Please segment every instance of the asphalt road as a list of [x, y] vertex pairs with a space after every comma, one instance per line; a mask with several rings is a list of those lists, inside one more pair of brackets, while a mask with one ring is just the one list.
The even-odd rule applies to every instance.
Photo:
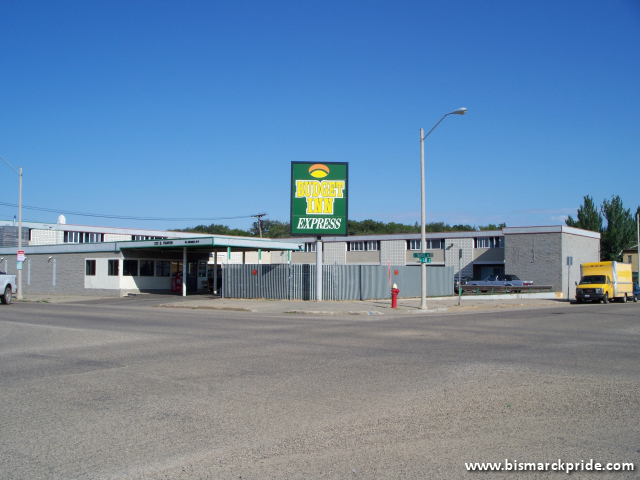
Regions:
[[378, 317], [361, 316], [327, 317], [156, 308], [152, 299], [119, 300], [69, 304], [16, 304], [0, 307], [0, 479], [262, 479], [565, 478], [565, 472], [467, 473], [464, 462], [548, 462], [561, 461], [635, 462], [636, 472], [597, 473], [575, 472], [570, 478], [640, 478], [640, 304], [582, 305], [480, 313]]

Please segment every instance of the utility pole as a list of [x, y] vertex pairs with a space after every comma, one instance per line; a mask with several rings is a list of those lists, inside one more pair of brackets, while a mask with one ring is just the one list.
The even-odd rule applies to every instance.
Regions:
[[[4, 159], [0, 157], [15, 173], [19, 175], [19, 202], [18, 207], [19, 211], [18, 216], [19, 216], [18, 239], [18, 251], [22, 251], [22, 186], [23, 168], [19, 166], [19, 172], [10, 164]], [[22, 261], [17, 261], [17, 297], [18, 301], [23, 299], [22, 279]]]
[[259, 235], [261, 239], [262, 237], [262, 228], [263, 222], [261, 219], [262, 217], [267, 215], [267, 213], [260, 213], [262, 214], [252, 215], [252, 217], [257, 218], [257, 222], [259, 231]]

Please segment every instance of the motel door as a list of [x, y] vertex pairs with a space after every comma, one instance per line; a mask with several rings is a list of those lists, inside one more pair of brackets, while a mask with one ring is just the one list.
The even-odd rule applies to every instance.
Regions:
[[197, 283], [198, 279], [197, 274], [197, 267], [198, 262], [192, 261], [193, 262], [188, 262], [187, 267], [187, 282], [186, 284], [187, 288], [187, 292], [197, 292]]

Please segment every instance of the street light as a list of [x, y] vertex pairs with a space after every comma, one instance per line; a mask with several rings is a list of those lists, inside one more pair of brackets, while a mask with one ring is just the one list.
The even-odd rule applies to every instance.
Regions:
[[[425, 135], [422, 127], [420, 130], [421, 167], [421, 253], [421, 257], [424, 257], [426, 240], [425, 223], [425, 182], [424, 159], [424, 141], [430, 134], [442, 121], [446, 116], [454, 114], [459, 115], [463, 115], [467, 112], [467, 108], [459, 108], [459, 109], [444, 115], [436, 125]], [[420, 308], [426, 311], [426, 264], [422, 258], [421, 261], [421, 301]]]
[[[4, 159], [5, 158], [0, 157], [11, 169], [19, 175], [19, 221], [18, 244], [18, 250], [21, 251], [22, 249], [22, 183], [23, 171], [22, 167], [19, 168], [19, 172]], [[22, 270], [18, 268], [17, 273], [18, 288], [17, 291], [17, 300], [23, 300], [22, 283]]]

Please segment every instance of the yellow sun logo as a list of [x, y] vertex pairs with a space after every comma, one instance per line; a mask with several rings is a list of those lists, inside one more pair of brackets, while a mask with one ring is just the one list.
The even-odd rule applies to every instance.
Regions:
[[309, 169], [309, 171], [310, 175], [316, 178], [322, 178], [327, 176], [329, 172], [329, 168], [326, 166], [322, 164], [313, 164]]

